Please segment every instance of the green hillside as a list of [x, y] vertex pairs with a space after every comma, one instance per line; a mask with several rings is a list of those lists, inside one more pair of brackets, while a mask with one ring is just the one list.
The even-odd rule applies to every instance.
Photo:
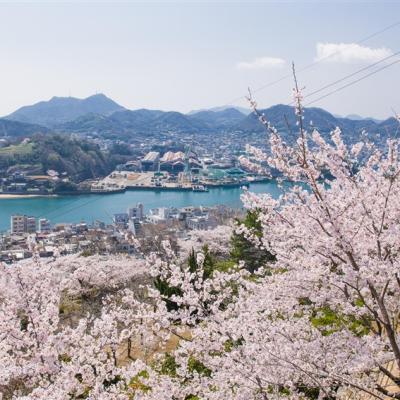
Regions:
[[13, 157], [13, 156], [28, 155], [32, 153], [33, 149], [33, 144], [31, 143], [21, 143], [17, 145], [11, 145], [7, 147], [1, 148], [0, 149], [0, 157], [10, 156]]
[[107, 154], [101, 151], [98, 146], [81, 139], [77, 140], [65, 135], [47, 134], [49, 135], [34, 135], [29, 143], [23, 142], [19, 144], [6, 147], [0, 149], [0, 170], [4, 171], [8, 170], [15, 171], [19, 169], [29, 174], [45, 174], [48, 169], [57, 171], [61, 174], [65, 172], [68, 177], [75, 182], [106, 175], [113, 170], [116, 164], [122, 160], [117, 153], [111, 157]]

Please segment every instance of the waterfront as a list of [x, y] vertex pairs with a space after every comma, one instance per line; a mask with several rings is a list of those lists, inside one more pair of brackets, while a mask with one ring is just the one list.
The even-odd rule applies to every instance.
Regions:
[[[207, 192], [202, 193], [187, 191], [160, 191], [138, 190], [113, 194], [47, 197], [0, 199], [0, 231], [9, 230], [11, 215], [20, 213], [49, 219], [51, 223], [66, 222], [79, 222], [83, 220], [89, 223], [98, 220], [111, 223], [113, 213], [125, 212], [128, 206], [133, 206], [139, 202], [144, 205], [146, 214], [152, 208], [162, 207], [204, 206], [210, 206], [220, 204], [224, 204], [230, 207], [241, 207], [240, 195], [244, 192], [241, 188], [214, 188]], [[279, 195], [279, 189], [274, 181], [259, 183], [250, 184], [249, 190], [258, 193], [270, 193], [274, 196]]]

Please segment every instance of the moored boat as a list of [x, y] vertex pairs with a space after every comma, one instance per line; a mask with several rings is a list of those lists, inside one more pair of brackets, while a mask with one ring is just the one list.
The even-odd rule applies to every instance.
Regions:
[[208, 188], [203, 185], [193, 185], [192, 187], [192, 191], [195, 192], [208, 192], [209, 190]]

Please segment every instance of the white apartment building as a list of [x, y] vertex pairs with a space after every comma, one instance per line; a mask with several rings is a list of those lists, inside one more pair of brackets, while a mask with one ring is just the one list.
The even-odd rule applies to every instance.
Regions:
[[11, 233], [14, 234], [24, 233], [25, 231], [25, 220], [26, 216], [22, 215], [12, 215], [11, 218]]

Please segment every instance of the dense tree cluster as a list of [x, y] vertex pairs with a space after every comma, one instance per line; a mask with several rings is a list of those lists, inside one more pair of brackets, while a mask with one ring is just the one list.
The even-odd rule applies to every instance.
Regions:
[[[109, 174], [118, 164], [126, 162], [129, 158], [130, 154], [129, 148], [124, 148], [119, 145], [114, 146], [110, 153], [102, 151], [98, 146], [83, 139], [77, 139], [65, 134], [36, 134], [31, 138], [29, 143], [19, 143], [4, 149], [0, 154], [0, 169], [21, 170], [33, 175], [46, 174], [46, 170], [54, 170], [60, 173], [64, 172], [72, 181], [77, 182], [87, 179], [91, 179]], [[64, 190], [71, 191], [71, 186]]]

